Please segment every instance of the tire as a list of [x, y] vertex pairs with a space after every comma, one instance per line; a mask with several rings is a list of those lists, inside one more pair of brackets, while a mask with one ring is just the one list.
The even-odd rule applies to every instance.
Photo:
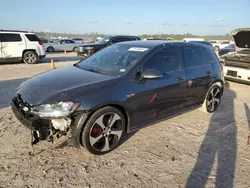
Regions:
[[79, 47], [74, 47], [73, 50], [73, 52], [77, 52], [78, 48]]
[[36, 53], [32, 51], [27, 51], [23, 54], [23, 58], [22, 59], [24, 63], [29, 64], [36, 64], [38, 60], [38, 57]]
[[54, 52], [54, 48], [50, 46], [47, 48], [47, 52]]
[[[206, 95], [206, 97], [202, 105], [201, 111], [202, 110], [204, 112], [208, 113], [212, 113], [215, 112], [220, 104], [222, 93], [222, 88], [221, 83], [217, 82], [218, 83], [213, 84], [209, 89]], [[219, 91], [219, 93], [216, 92]], [[212, 92], [213, 94], [213, 95], [211, 94]]]
[[[92, 154], [97, 155], [102, 155], [107, 153], [115, 149], [120, 143], [122, 137], [123, 137], [125, 130], [126, 125], [125, 120], [123, 113], [116, 108], [109, 106], [107, 106], [100, 109], [93, 113], [87, 122], [82, 132], [81, 137], [82, 143], [86, 150]], [[116, 120], [114, 122], [113, 119], [115, 116]]]

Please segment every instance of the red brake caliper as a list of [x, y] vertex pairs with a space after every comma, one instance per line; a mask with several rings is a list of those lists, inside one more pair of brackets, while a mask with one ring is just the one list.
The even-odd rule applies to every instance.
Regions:
[[100, 132], [100, 128], [98, 127], [94, 127], [92, 130], [93, 135], [95, 136], [99, 134]]

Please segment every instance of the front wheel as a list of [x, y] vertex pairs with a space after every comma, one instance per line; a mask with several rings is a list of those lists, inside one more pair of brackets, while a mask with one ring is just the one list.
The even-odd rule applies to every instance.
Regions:
[[37, 54], [35, 52], [31, 51], [28, 51], [24, 53], [23, 58], [23, 62], [27, 64], [36, 64], [38, 59]]
[[123, 135], [125, 130], [125, 119], [123, 114], [118, 109], [113, 107], [108, 106], [103, 108], [102, 108], [93, 113], [93, 114], [90, 118], [86, 124], [82, 133], [82, 141], [83, 145], [87, 150], [89, 152], [96, 155], [100, 155], [105, 154], [111, 151], [117, 147], [118, 146]]
[[77, 52], [78, 48], [79, 47], [74, 47], [73, 50], [73, 52]]
[[218, 83], [214, 84], [210, 87], [210, 88], [207, 93], [206, 98], [204, 101], [202, 108], [205, 112], [212, 113], [217, 109], [220, 103], [222, 94], [222, 89], [220, 84]]

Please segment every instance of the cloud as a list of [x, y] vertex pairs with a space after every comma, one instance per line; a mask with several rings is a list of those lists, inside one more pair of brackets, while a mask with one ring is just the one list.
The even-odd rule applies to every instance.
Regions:
[[132, 24], [132, 22], [131, 21], [127, 21], [124, 23], [128, 24]]
[[218, 18], [214, 21], [219, 22], [221, 22], [225, 20], [222, 18]]
[[101, 22], [97, 20], [93, 20], [88, 22], [91, 23], [96, 24], [101, 23]]

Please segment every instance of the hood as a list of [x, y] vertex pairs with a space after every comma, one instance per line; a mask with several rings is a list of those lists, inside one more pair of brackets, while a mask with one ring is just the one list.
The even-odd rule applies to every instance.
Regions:
[[[47, 100], [53, 101], [54, 99], [59, 100], [63, 99], [66, 100], [67, 98], [71, 99], [69, 93], [74, 90], [76, 90], [82, 94], [85, 92], [88, 92], [88, 89], [96, 89], [102, 86], [105, 81], [111, 80], [115, 80], [116, 77], [104, 75], [84, 70], [74, 66], [69, 66], [57, 69], [46, 72], [33, 77], [22, 83], [19, 87], [17, 93], [20, 94], [22, 99], [32, 105], [37, 105], [43, 103]], [[59, 102], [58, 100], [54, 102]], [[75, 96], [75, 92], [73, 95]]]
[[86, 43], [82, 45], [79, 46], [84, 47], [102, 47], [107, 45], [105, 44], [91, 43]]
[[236, 29], [232, 31], [231, 32], [232, 35], [234, 39], [236, 47], [237, 47], [237, 51], [244, 49], [250, 49], [250, 28], [239, 28], [241, 29]]

